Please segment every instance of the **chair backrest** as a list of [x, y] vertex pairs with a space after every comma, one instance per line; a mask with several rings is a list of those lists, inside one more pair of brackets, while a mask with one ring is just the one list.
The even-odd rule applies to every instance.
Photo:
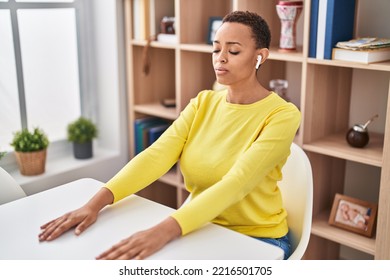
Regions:
[[0, 205], [9, 202], [26, 196], [25, 192], [23, 190], [14, 179], [11, 175], [2, 168], [0, 166]]
[[311, 232], [312, 216], [313, 194], [313, 182], [311, 164], [306, 154], [297, 144], [293, 143], [291, 147], [291, 153], [287, 161], [282, 170], [283, 178], [281, 182], [279, 182], [279, 187], [282, 193], [283, 201], [288, 214], [287, 219], [289, 227], [289, 237], [292, 244], [292, 254], [289, 259], [290, 260], [301, 259], [305, 252], [309, 241]]

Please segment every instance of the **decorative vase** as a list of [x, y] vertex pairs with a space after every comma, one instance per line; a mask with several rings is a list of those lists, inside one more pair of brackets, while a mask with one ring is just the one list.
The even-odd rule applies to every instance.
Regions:
[[32, 152], [19, 152], [15, 151], [16, 158], [19, 168], [21, 174], [26, 176], [30, 176], [39, 175], [45, 172], [46, 156], [47, 153], [45, 148], [44, 150]]
[[280, 51], [287, 51], [287, 52], [296, 50], [296, 23], [303, 9], [303, 1], [279, 1], [276, 7], [277, 13], [281, 21], [281, 31], [279, 47]]
[[73, 142], [73, 147], [74, 155], [76, 159], [88, 159], [93, 157], [93, 148], [92, 141], [88, 141], [90, 142], [81, 143]]

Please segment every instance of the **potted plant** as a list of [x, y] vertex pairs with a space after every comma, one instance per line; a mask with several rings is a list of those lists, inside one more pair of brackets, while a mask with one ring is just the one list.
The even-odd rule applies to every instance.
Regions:
[[90, 120], [84, 117], [79, 117], [78, 119], [68, 125], [67, 132], [68, 136], [68, 140], [73, 143], [73, 147], [74, 157], [78, 159], [87, 159], [93, 157], [93, 144], [92, 140], [97, 137], [98, 131], [96, 125]]
[[34, 128], [32, 132], [27, 129], [22, 129], [21, 131], [17, 131], [14, 135], [12, 142], [10, 143], [14, 148], [17, 161], [21, 174], [28, 176], [37, 175], [41, 174], [45, 172], [46, 157], [46, 153], [49, 141], [46, 135], [42, 130], [38, 128]]

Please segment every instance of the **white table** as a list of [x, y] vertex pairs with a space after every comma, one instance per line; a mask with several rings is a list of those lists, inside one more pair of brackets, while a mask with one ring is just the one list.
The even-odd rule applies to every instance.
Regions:
[[[41, 225], [59, 216], [84, 204], [95, 193], [101, 188], [102, 183], [96, 180], [85, 178], [36, 194], [0, 206], [0, 259], [17, 260], [27, 260], [38, 259], [42, 260], [55, 259], [59, 260], [74, 259], [92, 259], [122, 239], [136, 232], [147, 228], [157, 223], [174, 211], [173, 209], [135, 195], [129, 197], [115, 204], [104, 209], [100, 214], [97, 222], [78, 237], [71, 230], [52, 242], [39, 242], [38, 237]], [[283, 251], [279, 248], [224, 228], [210, 223], [200, 229], [185, 236], [175, 240], [153, 255], [148, 259], [183, 260], [216, 260], [265, 259], [270, 260], [283, 258]]]

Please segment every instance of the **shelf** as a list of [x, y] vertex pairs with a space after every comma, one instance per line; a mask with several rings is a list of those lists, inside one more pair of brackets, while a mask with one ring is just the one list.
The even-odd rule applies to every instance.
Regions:
[[140, 113], [163, 118], [170, 120], [174, 120], [178, 117], [177, 116], [176, 108], [169, 108], [163, 106], [163, 105], [156, 103], [152, 104], [135, 105], [134, 107], [134, 111]]
[[[152, 41], [150, 46], [153, 48], [174, 49], [173, 50], [177, 48], [179, 45], [177, 44], [160, 42], [158, 41]], [[138, 46], [142, 47], [146, 46], [147, 42], [148, 41], [142, 40], [144, 41], [136, 40], [132, 40], [131, 43], [134, 46]]]
[[[279, 49], [275, 47], [271, 47], [270, 50], [270, 54], [268, 59], [273, 60], [289, 61], [294, 62], [303, 62], [304, 58], [303, 59], [302, 47], [298, 47], [296, 52], [283, 52], [279, 50]], [[183, 44], [180, 46], [180, 50], [198, 52], [209, 53], [211, 54], [213, 49], [212, 45], [202, 44]]]
[[[159, 117], [173, 121], [197, 93], [212, 86], [215, 81], [215, 75], [211, 60], [213, 46], [204, 42], [208, 31], [208, 19], [212, 16], [222, 16], [233, 10], [243, 10], [254, 11], [262, 15], [267, 22], [273, 35], [268, 60], [262, 67], [259, 80], [265, 87], [271, 79], [279, 78], [288, 80], [292, 99], [302, 111], [302, 125], [294, 141], [310, 154], [315, 186], [313, 190], [314, 197], [312, 234], [321, 238], [312, 238], [307, 249], [307, 257], [313, 256], [317, 259], [328, 259], [340, 256], [339, 244], [373, 255], [375, 259], [390, 259], [390, 225], [387, 221], [390, 214], [390, 145], [388, 140], [390, 131], [389, 119], [390, 105], [390, 61], [369, 64], [365, 64], [336, 60], [317, 59], [308, 57], [310, 30], [310, 1], [305, 1], [304, 9], [297, 27], [297, 51], [285, 52], [279, 49], [281, 26], [273, 1], [265, 0], [217, 0], [213, 1], [167, 0], [172, 6], [170, 13], [175, 15], [177, 19], [178, 43], [150, 42], [149, 56], [153, 64], [147, 77], [142, 72], [144, 47], [149, 43], [145, 40], [134, 40], [132, 34], [132, 0], [124, 0], [128, 7], [126, 15], [126, 29], [129, 33], [126, 43], [128, 75], [129, 116], [131, 122], [144, 115]], [[362, 171], [372, 172], [378, 185], [378, 228], [374, 240], [330, 225], [327, 221], [330, 214], [318, 212], [329, 206], [329, 199], [337, 192], [347, 194], [350, 190], [354, 163], [364, 164]], [[385, 0], [380, 4], [373, 4], [368, 0], [359, 0], [355, 22], [356, 36], [369, 31], [377, 36], [387, 37], [387, 33], [381, 30], [387, 20], [385, 11], [390, 5]], [[188, 194], [184, 187], [183, 179], [178, 166], [154, 182], [152, 190], [146, 193], [151, 199], [162, 200], [178, 207]], [[356, 120], [360, 114], [360, 110], [375, 111], [383, 117], [372, 129], [383, 134], [370, 133], [370, 142], [365, 148], [354, 148], [348, 145], [346, 137], [348, 125]], [[176, 108], [166, 108], [158, 102], [164, 98], [176, 100]], [[366, 18], [378, 17], [380, 24], [369, 24]], [[359, 195], [368, 191], [362, 186], [353, 190]], [[134, 137], [130, 131], [130, 140], [131, 146]], [[316, 250], [322, 246], [328, 247], [323, 251]]]
[[370, 135], [370, 142], [366, 147], [362, 148], [356, 148], [349, 146], [345, 139], [345, 134], [337, 134], [326, 137], [312, 142], [308, 144], [303, 144], [303, 148], [307, 151], [313, 152], [325, 155], [339, 158], [357, 162], [374, 166], [380, 167], [382, 166], [383, 150], [383, 135], [372, 133]]
[[211, 54], [213, 50], [213, 49], [212, 45], [204, 44], [182, 44], [180, 47], [181, 50], [188, 51], [198, 52], [207, 53]]
[[369, 238], [341, 229], [335, 227], [328, 224], [329, 212], [324, 212], [317, 217], [313, 218], [312, 229], [312, 234], [338, 243], [361, 251], [367, 253], [371, 255], [375, 255], [375, 238]]
[[303, 54], [302, 51], [302, 47], [299, 47], [298, 45], [296, 52], [284, 52], [275, 47], [271, 47], [270, 50], [270, 54], [268, 59], [272, 60], [276, 60], [294, 62], [303, 62], [304, 60]]
[[388, 61], [377, 63], [366, 64], [350, 62], [337, 60], [324, 60], [312, 58], [307, 58], [307, 62], [311, 64], [324, 65], [341, 67], [345, 67], [357, 69], [374, 70], [385, 71], [390, 72], [390, 61]]

